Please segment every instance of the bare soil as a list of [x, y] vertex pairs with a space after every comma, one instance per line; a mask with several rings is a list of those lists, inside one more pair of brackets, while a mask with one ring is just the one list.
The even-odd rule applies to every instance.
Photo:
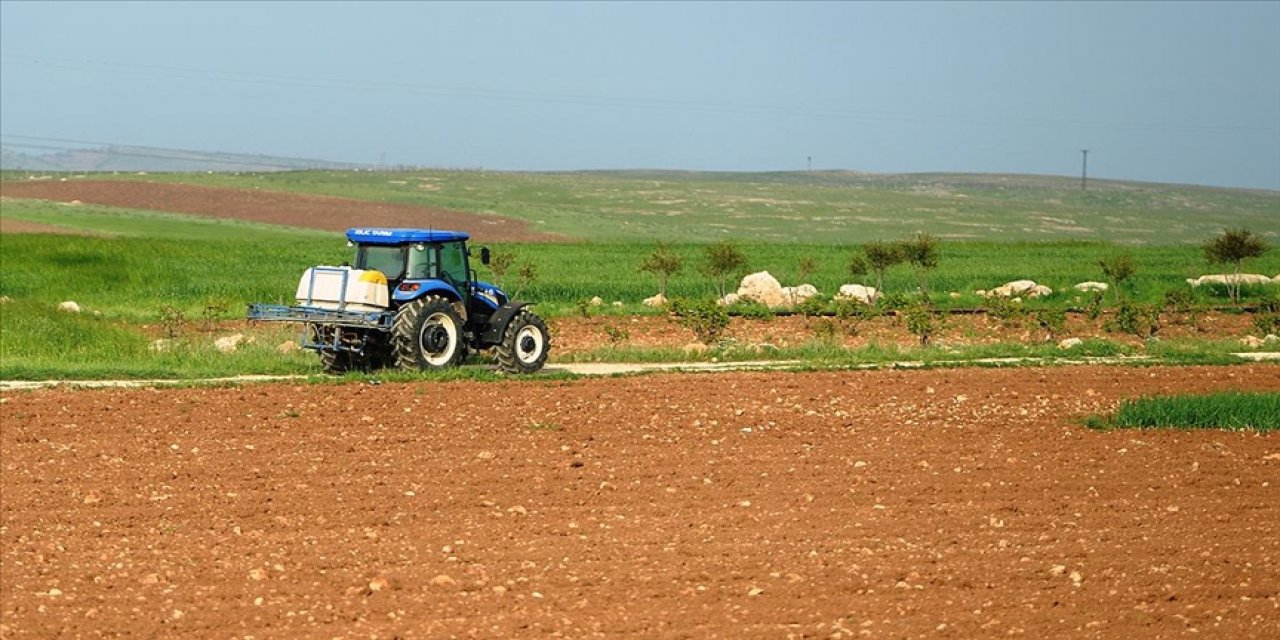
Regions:
[[108, 234], [100, 234], [89, 231], [71, 228], [0, 217], [0, 234], [34, 233], [91, 236], [103, 236]]
[[0, 637], [382, 637], [996, 637], [1278, 637], [1280, 629], [1280, 435], [1214, 431], [1089, 431], [1077, 419], [1141, 394], [1229, 389], [1280, 390], [1280, 366], [997, 369], [856, 372], [677, 374], [585, 380], [317, 385], [266, 384], [235, 388], [11, 392], [0, 395]]
[[566, 241], [563, 236], [533, 231], [528, 223], [495, 215], [475, 214], [415, 205], [384, 203], [325, 196], [193, 185], [127, 181], [70, 180], [65, 182], [58, 181], [0, 182], [0, 195], [65, 202], [77, 201], [102, 205], [180, 213], [217, 218], [225, 218], [342, 232], [353, 226], [386, 227], [424, 227], [465, 229], [478, 241], [505, 242], [535, 242]]

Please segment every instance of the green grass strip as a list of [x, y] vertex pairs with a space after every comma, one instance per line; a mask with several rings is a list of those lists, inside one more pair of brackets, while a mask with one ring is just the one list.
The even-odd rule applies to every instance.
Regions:
[[1114, 414], [1104, 417], [1094, 415], [1086, 419], [1086, 426], [1098, 429], [1129, 428], [1164, 428], [1246, 430], [1268, 431], [1280, 428], [1280, 392], [1221, 392], [1205, 395], [1178, 395], [1145, 397], [1124, 401]]

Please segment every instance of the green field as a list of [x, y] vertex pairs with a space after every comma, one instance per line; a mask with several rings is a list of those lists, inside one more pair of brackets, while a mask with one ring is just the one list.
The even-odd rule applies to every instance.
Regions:
[[[425, 205], [512, 217], [533, 223], [536, 229], [591, 241], [636, 241], [709, 242], [728, 238], [751, 242], [845, 244], [897, 238], [921, 231], [949, 240], [1051, 241], [1076, 240], [1152, 245], [1199, 243], [1226, 227], [1246, 226], [1274, 241], [1280, 240], [1280, 192], [1096, 180], [1083, 192], [1075, 179], [1047, 176], [936, 174], [872, 175], [842, 172], [721, 173], [658, 171], [612, 171], [540, 173], [432, 170], [407, 172], [311, 171], [244, 174], [89, 174], [86, 178], [160, 181], [326, 195], [376, 201]], [[24, 177], [10, 172], [9, 179]]]
[[[208, 358], [208, 345], [187, 345], [162, 354], [147, 350], [165, 315], [180, 314], [190, 321], [239, 319], [250, 302], [290, 302], [300, 274], [314, 264], [338, 264], [351, 258], [341, 234], [148, 211], [5, 198], [0, 204], [3, 218], [48, 224], [96, 235], [6, 234], [0, 237], [0, 295], [10, 299], [0, 309], [0, 376], [206, 375], [314, 371], [310, 354], [276, 357], [272, 343], [253, 346], [234, 358]], [[777, 218], [774, 204], [742, 203], [747, 214], [717, 218], [709, 212], [731, 199], [751, 199], [756, 192], [820, 201], [837, 193], [862, 192], [888, 202], [939, 202], [940, 194], [915, 194], [920, 179], [880, 178], [881, 186], [851, 186], [857, 176], [793, 174], [503, 174], [498, 179], [513, 203], [510, 210], [476, 204], [490, 174], [432, 172], [441, 189], [426, 190], [408, 174], [299, 172], [290, 174], [161, 176], [165, 179], [238, 186], [261, 182], [263, 187], [389, 200], [402, 186], [414, 187], [401, 201], [546, 217], [546, 230], [577, 229], [591, 241], [562, 244], [495, 244], [491, 248], [517, 256], [516, 268], [501, 278], [477, 264], [480, 278], [494, 281], [519, 298], [538, 302], [540, 313], [552, 318], [578, 312], [578, 303], [594, 296], [623, 303], [621, 309], [606, 305], [602, 313], [658, 313], [639, 304], [657, 291], [657, 280], [637, 269], [658, 238], [691, 240], [669, 245], [684, 261], [684, 269], [669, 282], [669, 297], [710, 298], [716, 283], [700, 273], [707, 239], [736, 236], [749, 264], [733, 277], [767, 269], [785, 285], [800, 284], [801, 262], [812, 261], [813, 271], [802, 278], [828, 296], [850, 281], [846, 265], [858, 247], [844, 237], [903, 238], [911, 226], [888, 219], [839, 230], [811, 220]], [[974, 308], [988, 304], [973, 292], [1018, 279], [1032, 279], [1057, 291], [1033, 306], [1078, 307], [1084, 301], [1069, 288], [1078, 281], [1103, 279], [1097, 261], [1127, 250], [1138, 267], [1127, 293], [1139, 303], [1158, 303], [1169, 290], [1189, 290], [1183, 279], [1224, 269], [1205, 264], [1198, 244], [1217, 232], [1208, 227], [1253, 223], [1255, 231], [1274, 237], [1274, 193], [1186, 188], [1200, 207], [1237, 211], [1238, 218], [1194, 217], [1203, 228], [1194, 239], [1186, 226], [1158, 236], [1167, 242], [1123, 247], [1070, 232], [982, 233], [1001, 242], [941, 239], [939, 267], [929, 275], [933, 300], [943, 308]], [[1183, 187], [1145, 192], [1137, 187], [1068, 196], [1056, 179], [1023, 178], [1018, 189], [997, 189], [998, 177], [943, 176], [937, 179], [961, 192], [983, 193], [1002, 208], [988, 215], [1007, 223], [1050, 191], [1079, 206], [1093, 198], [1116, 198], [1118, 206], [1153, 210], [1152, 198], [1169, 199]], [[655, 196], [644, 184], [706, 196], [695, 212], [677, 214], [635, 213]], [[885, 292], [909, 295], [917, 283], [910, 269], [901, 265], [887, 273]], [[902, 354], [835, 354], [819, 345], [789, 355], [815, 360], [897, 357]], [[1280, 250], [1245, 264], [1248, 272], [1280, 274]], [[1224, 305], [1223, 291], [1201, 287], [1192, 296], [1199, 305]], [[1246, 304], [1276, 296], [1275, 287], [1246, 288]], [[63, 300], [76, 300], [88, 313], [77, 316], [53, 310]], [[731, 232], [720, 232], [714, 219], [735, 219]], [[622, 354], [625, 358], [650, 359], [663, 354]], [[520, 267], [532, 268], [534, 279], [520, 278]], [[587, 198], [577, 209], [564, 203]], [[603, 206], [600, 216], [584, 213]], [[941, 208], [917, 216], [941, 215]]]

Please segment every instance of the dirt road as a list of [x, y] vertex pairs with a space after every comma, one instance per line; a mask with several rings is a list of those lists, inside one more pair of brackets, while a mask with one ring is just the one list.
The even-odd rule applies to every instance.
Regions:
[[1037, 637], [1276, 637], [1280, 630], [1280, 434], [1154, 431], [1092, 432], [1074, 420], [1139, 394], [1231, 388], [1280, 390], [1280, 366], [1259, 364], [1220, 368], [1098, 367], [796, 373], [750, 372], [548, 381], [314, 385], [262, 384], [238, 388], [20, 391], [1, 394], [0, 636], [389, 637]]

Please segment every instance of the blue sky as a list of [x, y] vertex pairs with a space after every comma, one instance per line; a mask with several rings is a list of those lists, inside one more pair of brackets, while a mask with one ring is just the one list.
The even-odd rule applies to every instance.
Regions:
[[1280, 3], [767, 3], [446, 3], [28, 2], [0, 1], [0, 133], [9, 145], [25, 136], [379, 163], [523, 170], [637, 168], [750, 171], [812, 168], [888, 172], [998, 172], [1078, 175], [1082, 149], [1088, 148], [1091, 177], [1280, 189]]

